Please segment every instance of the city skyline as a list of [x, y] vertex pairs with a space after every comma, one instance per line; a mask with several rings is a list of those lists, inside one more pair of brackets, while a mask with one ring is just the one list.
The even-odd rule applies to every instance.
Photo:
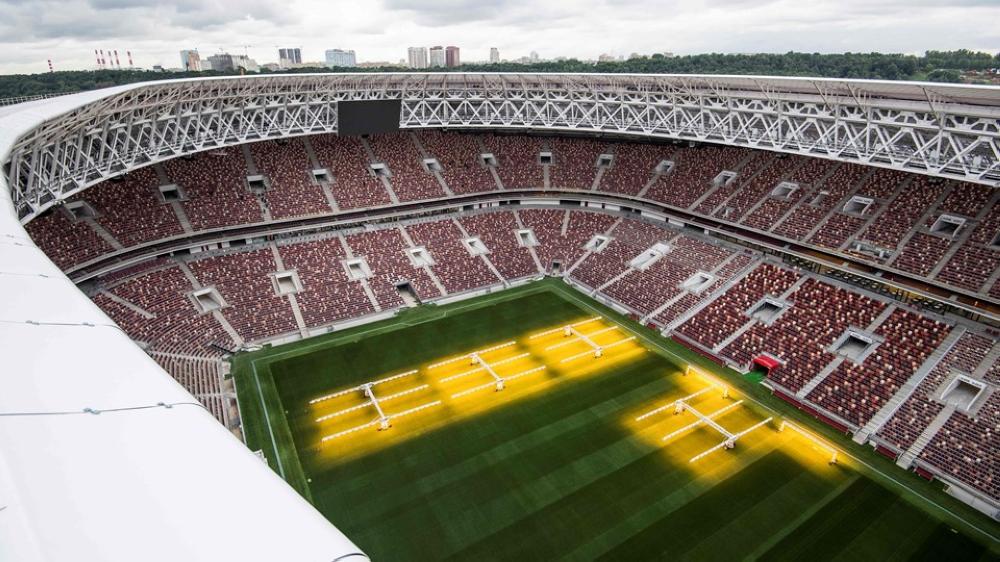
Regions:
[[339, 9], [347, 3], [320, 4], [314, 0], [250, 0], [246, 2], [184, 0], [168, 7], [141, 0], [52, 0], [44, 6], [1, 0], [11, 16], [0, 22], [0, 44], [0, 73], [46, 72], [49, 58], [56, 70], [82, 70], [95, 68], [94, 49], [131, 51], [136, 67], [179, 67], [178, 50], [198, 49], [202, 60], [222, 52], [247, 56], [262, 63], [277, 62], [278, 48], [301, 47], [303, 61], [322, 61], [332, 36], [341, 48], [355, 50], [358, 62], [407, 60], [407, 46], [458, 45], [464, 62], [490, 61], [490, 49], [496, 46], [504, 60], [518, 60], [536, 50], [544, 58], [569, 57], [595, 61], [602, 53], [618, 57], [669, 51], [680, 55], [713, 52], [898, 52], [916, 54], [929, 50], [967, 48], [995, 52], [1000, 49], [1000, 4], [983, 0], [962, 0], [945, 7], [929, 0], [821, 1], [801, 5], [787, 0], [751, 4], [737, 0], [712, 3], [635, 0], [560, 2], [538, 6], [524, 0], [505, 0], [490, 10], [462, 0], [384, 0], [364, 5], [364, 9]]

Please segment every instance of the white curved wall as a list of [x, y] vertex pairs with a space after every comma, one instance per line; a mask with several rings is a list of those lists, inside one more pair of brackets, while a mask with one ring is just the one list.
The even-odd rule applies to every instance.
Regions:
[[[360, 550], [224, 428], [194, 398], [147, 356], [32, 243], [15, 215], [6, 183], [0, 178], [0, 561], [50, 560], [151, 561], [293, 560], [322, 562], [368, 559]], [[30, 112], [20, 115], [8, 110], [0, 114], [0, 152], [5, 158], [16, 131], [38, 117]]]

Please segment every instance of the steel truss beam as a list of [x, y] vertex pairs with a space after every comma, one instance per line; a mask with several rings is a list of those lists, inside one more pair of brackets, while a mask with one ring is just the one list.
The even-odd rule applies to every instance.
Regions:
[[87, 187], [136, 168], [199, 151], [267, 139], [336, 132], [339, 100], [402, 99], [400, 122], [402, 128], [450, 127], [599, 133], [726, 144], [826, 158], [1000, 186], [1000, 88], [951, 86], [913, 83], [750, 77], [653, 75], [449, 74], [333, 74], [223, 78], [155, 82], [108, 90], [107, 96], [81, 102], [68, 95], [48, 101], [54, 115], [19, 137], [5, 163], [5, 172], [21, 223]]

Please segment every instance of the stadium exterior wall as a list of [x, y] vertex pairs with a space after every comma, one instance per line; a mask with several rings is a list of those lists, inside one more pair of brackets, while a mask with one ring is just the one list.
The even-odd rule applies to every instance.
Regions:
[[[36, 247], [20, 224], [5, 179], [0, 179], [0, 324], [0, 389], [0, 560], [206, 561], [231, 560], [309, 560], [317, 562], [368, 560], [360, 550], [224, 428], [196, 400], [145, 354]], [[48, 114], [23, 112], [0, 112], [0, 154], [6, 159], [15, 138]]]

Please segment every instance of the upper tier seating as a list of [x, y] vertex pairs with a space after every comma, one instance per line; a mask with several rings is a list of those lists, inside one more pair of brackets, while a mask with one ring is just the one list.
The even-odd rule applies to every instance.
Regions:
[[543, 173], [539, 158], [544, 146], [542, 139], [520, 135], [501, 135], [485, 134], [482, 139], [487, 151], [493, 154], [497, 160], [497, 171], [505, 189], [543, 188]]
[[752, 179], [744, 184], [741, 189], [729, 199], [716, 212], [714, 216], [736, 222], [741, 222], [754, 207], [771, 193], [777, 185], [788, 177], [791, 173], [805, 162], [804, 158], [785, 155], [779, 155]]
[[338, 206], [342, 209], [366, 208], [389, 205], [391, 201], [388, 193], [380, 179], [371, 171], [369, 158], [360, 140], [356, 138], [331, 135], [321, 135], [310, 138], [317, 158], [322, 166], [331, 171], [334, 177], [331, 187]]
[[[942, 192], [941, 186], [928, 183], [926, 176], [914, 177], [905, 190], [887, 205], [884, 212], [860, 235], [860, 239], [890, 250], [896, 250], [904, 237], [910, 230], [916, 226], [924, 212], [932, 205]], [[906, 181], [905, 177], [899, 181]]]
[[600, 191], [633, 195], [638, 195], [643, 188], [652, 177], [655, 169], [662, 160], [669, 159], [673, 149], [657, 145], [643, 144], [615, 143], [612, 166], [604, 172], [599, 187]]
[[556, 188], [587, 190], [591, 189], [597, 174], [597, 160], [599, 155], [605, 152], [606, 143], [588, 139], [576, 139], [554, 138], [549, 141], [549, 149], [553, 154], [553, 162], [549, 169], [550, 186]]
[[[975, 218], [988, 204], [994, 194], [994, 190], [986, 186], [962, 182], [955, 182], [952, 189], [939, 206], [939, 210], [952, 214], [956, 214], [971, 218]], [[914, 176], [914, 180], [931, 181], [921, 176]]]
[[831, 210], [842, 208], [845, 198], [870, 171], [867, 167], [851, 164], [838, 164], [835, 170], [796, 205], [785, 219], [770, 230], [776, 234], [795, 240], [805, 240], [812, 230], [818, 227]]
[[245, 160], [238, 147], [228, 147], [196, 154], [190, 158], [183, 157], [166, 161], [163, 166], [169, 179], [183, 189], [186, 199], [181, 204], [193, 230], [203, 230], [227, 226], [255, 223], [262, 221], [261, 207], [247, 185], [247, 169]]
[[422, 163], [423, 157], [407, 132], [392, 133], [376, 135], [371, 138], [371, 143], [375, 150], [376, 157], [386, 163], [391, 173], [390, 183], [399, 200], [403, 202], [446, 197], [445, 193], [433, 174], [426, 169]]
[[165, 238], [183, 233], [183, 229], [176, 214], [170, 205], [161, 200], [158, 187], [160, 183], [152, 166], [135, 170], [124, 176], [102, 183], [100, 189], [90, 189], [70, 199], [71, 201], [84, 200], [92, 206], [97, 214], [96, 221], [123, 246], [128, 247]]
[[[708, 145], [702, 147], [676, 150], [670, 154], [669, 159], [673, 160], [675, 165], [671, 173], [659, 175], [644, 197], [683, 209], [689, 208], [700, 198], [711, 190], [713, 180], [723, 171], [734, 171], [738, 164], [748, 155], [741, 149]], [[655, 147], [648, 150], [655, 151]]]
[[[775, 157], [774, 154], [751, 151], [744, 149], [725, 147], [723, 155], [729, 154], [728, 162], [735, 165], [730, 168], [717, 169], [716, 174], [726, 169], [736, 172], [736, 176], [726, 183], [709, 189], [707, 197], [700, 199], [694, 206], [695, 212], [709, 217], [718, 211], [716, 217], [736, 223], [740, 217], [731, 212], [725, 211], [724, 203], [740, 191], [744, 184], [752, 178], [760, 171], [770, 165]], [[709, 179], [715, 179], [714, 175]]]
[[65, 271], [72, 267], [100, 257], [113, 251], [113, 247], [99, 235], [85, 220], [72, 220], [65, 209], [58, 207], [50, 209], [26, 225], [26, 230], [34, 241], [56, 265]]
[[927, 276], [946, 253], [952, 241], [935, 235], [917, 232], [910, 239], [900, 251], [898, 257], [892, 265], [896, 268], [922, 276]]
[[479, 137], [471, 134], [445, 133], [435, 130], [425, 130], [418, 133], [418, 137], [429, 154], [437, 159], [442, 168], [442, 175], [450, 190], [457, 195], [493, 191], [498, 189], [492, 174], [481, 158], [482, 152], [478, 142]]
[[289, 217], [330, 213], [332, 211], [324, 196], [320, 187], [311, 174], [312, 165], [300, 138], [275, 141], [264, 141], [248, 145], [255, 163], [259, 172], [269, 179], [270, 184], [265, 196], [272, 216], [277, 219]]

